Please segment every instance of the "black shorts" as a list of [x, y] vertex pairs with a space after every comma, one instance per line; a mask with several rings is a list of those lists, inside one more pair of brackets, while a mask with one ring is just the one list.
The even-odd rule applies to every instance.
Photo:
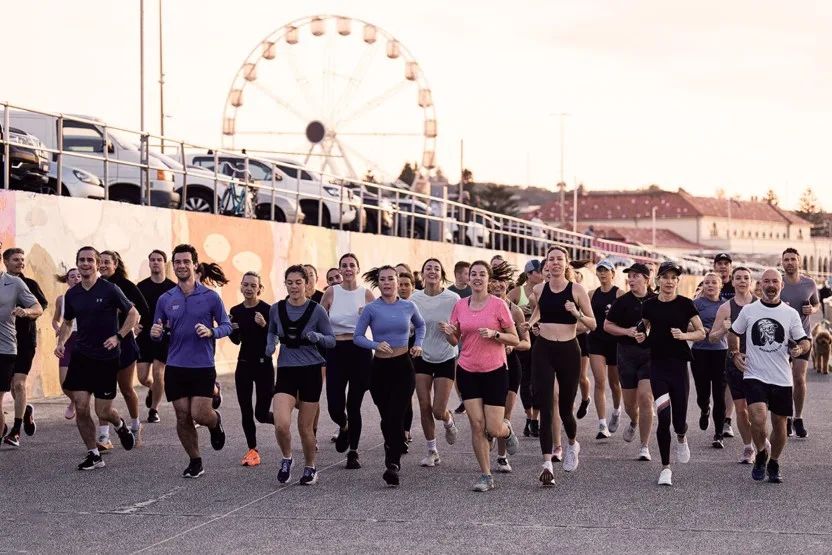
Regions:
[[23, 350], [18, 349], [14, 367], [14, 373], [28, 375], [31, 369], [36, 350], [27, 348]]
[[589, 351], [587, 333], [582, 333], [575, 336], [578, 343], [579, 348], [581, 357], [589, 357]]
[[16, 355], [10, 354], [0, 354], [0, 392], [9, 392], [11, 389], [12, 380], [14, 372]]
[[[810, 361], [811, 353], [812, 353], [813, 345], [810, 345], [810, 349], [806, 352], [796, 358], [796, 360]], [[791, 363], [795, 359], [791, 357], [789, 359]]]
[[456, 359], [452, 358], [442, 362], [436, 363], [426, 361], [421, 357], [415, 357], [413, 360], [414, 369], [416, 374], [430, 375], [433, 379], [444, 378], [448, 379], [452, 381], [455, 379], [456, 365]]
[[592, 334], [588, 334], [588, 352], [592, 355], [600, 355], [605, 357], [606, 363], [609, 366], [613, 366], [617, 365], [617, 343], [615, 340], [602, 338]]
[[120, 369], [126, 368], [138, 360], [139, 356], [139, 349], [136, 340], [131, 333], [128, 337], [121, 341], [120, 347], [119, 364]]
[[275, 381], [274, 394], [281, 393], [290, 395], [298, 398], [301, 402], [314, 403], [319, 403], [323, 385], [322, 370], [322, 365], [311, 365], [307, 366], [278, 367]]
[[117, 375], [120, 368], [118, 358], [100, 360], [88, 357], [76, 349], [72, 353], [68, 369], [62, 387], [68, 391], [85, 391], [93, 395], [98, 399], [111, 400], [115, 398], [117, 390]]
[[137, 339], [137, 343], [139, 351], [138, 363], [151, 363], [156, 360], [166, 364], [169, 342], [169, 338], [166, 334], [161, 341], [155, 341], [150, 338], [149, 333], [142, 332]]
[[743, 375], [743, 373], [736, 367], [731, 358], [728, 358], [726, 364], [725, 375], [726, 381], [730, 390], [732, 399], [735, 400], [745, 399], [746, 397]]
[[522, 376], [522, 365], [517, 353], [517, 351], [513, 351], [507, 356], [508, 366], [508, 390], [518, 394], [520, 386]]
[[485, 372], [469, 372], [460, 366], [457, 370], [457, 382], [462, 400], [481, 399], [485, 405], [504, 407], [508, 390], [509, 381], [507, 367], [503, 366], [494, 370]]
[[786, 387], [769, 384], [753, 378], [748, 378], [744, 380], [745, 395], [748, 405], [761, 402], [766, 403], [770, 412], [779, 416], [785, 417], [789, 417], [793, 415], [793, 406], [792, 387]]
[[621, 387], [624, 389], [636, 389], [640, 380], [650, 380], [650, 350], [639, 346], [626, 344], [619, 344], [617, 347], [617, 365]]
[[212, 398], [216, 376], [215, 367], [188, 368], [167, 365], [165, 369], [164, 380], [165, 396], [170, 403], [181, 398], [203, 397]]

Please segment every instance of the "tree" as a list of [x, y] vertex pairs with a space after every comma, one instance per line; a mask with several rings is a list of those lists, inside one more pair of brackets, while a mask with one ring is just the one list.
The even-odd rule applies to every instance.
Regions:
[[477, 198], [477, 206], [485, 210], [511, 216], [518, 216], [518, 207], [516, 198], [512, 189], [501, 185], [491, 183], [483, 186], [477, 186], [472, 196]]
[[763, 198], [763, 201], [773, 206], [779, 206], [779, 200], [778, 196], [774, 190], [770, 188], [768, 190]]
[[799, 208], [797, 212], [798, 215], [816, 226], [824, 225], [824, 213], [820, 207], [819, 202], [811, 186], [807, 186], [801, 195], [799, 202]]
[[415, 162], [411, 165], [408, 161], [404, 166], [398, 178], [401, 181], [408, 185], [412, 185], [416, 177], [418, 168], [417, 164]]
[[368, 183], [376, 183], [376, 180], [372, 170], [368, 169], [363, 178], [363, 182], [364, 181]]
[[470, 184], [474, 183], [474, 177], [472, 171], [466, 168], [467, 169], [463, 169], [462, 174], [462, 178], [463, 184]]

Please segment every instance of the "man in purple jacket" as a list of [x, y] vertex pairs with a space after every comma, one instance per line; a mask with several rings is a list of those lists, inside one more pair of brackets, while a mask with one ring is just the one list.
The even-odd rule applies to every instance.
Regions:
[[172, 262], [178, 284], [160, 297], [155, 310], [154, 323], [149, 334], [153, 340], [160, 341], [165, 334], [169, 334], [169, 346], [165, 378], [165, 393], [168, 400], [173, 403], [177, 421], [177, 432], [181, 443], [190, 458], [189, 466], [183, 472], [184, 478], [197, 478], [204, 473], [194, 422], [209, 427], [212, 447], [218, 451], [224, 446], [225, 436], [220, 415], [212, 406], [212, 398], [216, 376], [215, 363], [215, 340], [230, 335], [231, 325], [220, 296], [197, 280], [196, 275], [200, 268], [196, 248], [187, 244], [180, 244], [173, 249]]

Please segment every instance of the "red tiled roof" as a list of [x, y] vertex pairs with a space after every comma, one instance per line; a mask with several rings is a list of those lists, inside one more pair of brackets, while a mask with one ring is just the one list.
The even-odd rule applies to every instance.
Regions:
[[[601, 226], [593, 225], [593, 231], [596, 238], [615, 241], [644, 246], [652, 245], [652, 228], [633, 228], [617, 226]], [[687, 240], [671, 230], [664, 228], [656, 228], [656, 248], [669, 248], [698, 250], [705, 247]], [[579, 226], [580, 232], [585, 233], [588, 228]]]

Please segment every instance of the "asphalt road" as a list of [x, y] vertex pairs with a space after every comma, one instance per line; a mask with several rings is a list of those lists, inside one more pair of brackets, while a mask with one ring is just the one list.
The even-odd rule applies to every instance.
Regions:
[[[377, 412], [368, 395], [365, 399], [360, 470], [348, 471], [328, 439], [335, 426], [323, 415], [320, 428], [319, 483], [312, 487], [279, 484], [276, 479], [279, 456], [271, 426], [257, 425], [263, 464], [255, 469], [238, 465], [246, 449], [231, 379], [223, 378], [226, 394], [222, 409], [228, 441], [222, 452], [211, 451], [206, 429], [199, 430], [206, 475], [195, 481], [180, 477], [188, 461], [177, 440], [171, 405], [161, 407], [162, 424], [145, 425], [144, 445], [128, 453], [118, 447], [105, 457], [107, 468], [89, 473], [74, 470], [85, 454], [74, 423], [63, 419], [64, 400], [54, 399], [37, 402], [38, 434], [22, 438], [21, 448], [0, 447], [0, 552], [180, 552], [246, 553], [285, 550], [309, 552], [550, 552], [554, 551], [635, 553], [652, 552], [830, 552], [832, 544], [828, 515], [832, 509], [829, 480], [830, 413], [832, 409], [832, 378], [811, 374], [807, 417], [808, 439], [790, 439], [781, 462], [786, 483], [778, 485], [751, 481], [750, 468], [736, 463], [741, 446], [739, 437], [726, 440], [727, 448], [721, 451], [710, 448], [711, 431], [700, 432], [693, 400], [689, 411], [691, 463], [674, 465], [674, 487], [665, 489], [655, 485], [660, 468], [655, 437], [650, 444], [654, 462], [635, 461], [637, 445], [623, 443], [620, 431], [607, 441], [595, 441], [594, 411], [578, 423], [582, 463], [577, 471], [567, 475], [556, 465], [556, 488], [538, 488], [539, 447], [536, 439], [521, 439], [521, 451], [511, 459], [515, 472], [496, 476], [497, 489], [483, 494], [469, 490], [478, 474], [465, 418], [458, 418], [461, 439], [452, 448], [439, 439], [442, 465], [429, 469], [417, 466], [425, 448], [416, 415], [411, 453], [404, 458], [401, 488], [387, 489], [381, 479], [383, 457]], [[522, 429], [522, 413], [516, 410], [515, 428]], [[299, 478], [302, 464], [295, 464], [293, 482]], [[299, 444], [295, 437], [296, 463], [300, 460]]]

